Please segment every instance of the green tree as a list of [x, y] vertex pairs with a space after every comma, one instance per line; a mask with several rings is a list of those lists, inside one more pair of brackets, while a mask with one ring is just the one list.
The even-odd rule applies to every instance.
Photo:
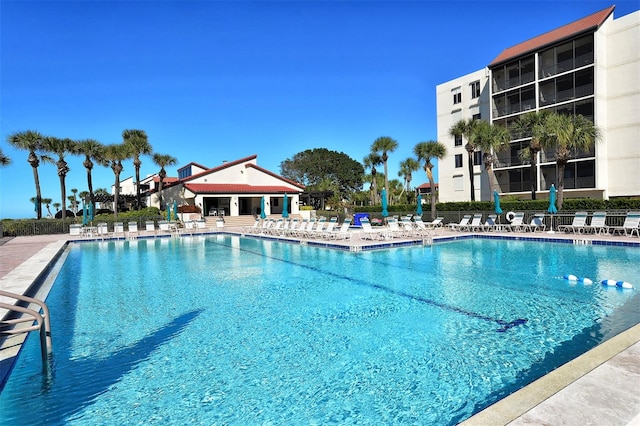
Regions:
[[133, 163], [135, 171], [136, 185], [136, 208], [139, 210], [141, 206], [140, 179], [141, 155], [150, 155], [152, 152], [152, 147], [148, 141], [147, 133], [143, 130], [132, 129], [130, 130], [124, 130], [122, 134], [123, 139], [123, 143], [127, 146], [130, 153], [133, 158]]
[[100, 165], [103, 161], [104, 149], [104, 145], [93, 139], [87, 139], [77, 142], [77, 154], [84, 155], [85, 157], [83, 164], [87, 172], [87, 180], [89, 196], [91, 202], [95, 207], [95, 199], [92, 180], [92, 171], [94, 164], [92, 160], [96, 160]]
[[[76, 152], [76, 142], [68, 138], [45, 137], [43, 141], [44, 149], [57, 155], [59, 159], [55, 162], [57, 169], [57, 173], [59, 177], [61, 194], [61, 199], [62, 205], [66, 207], [66, 202], [67, 198], [66, 193], [66, 177], [70, 169], [65, 159], [66, 155]], [[65, 207], [62, 210], [62, 219], [65, 220], [66, 216], [67, 208]]]
[[506, 127], [498, 125], [493, 125], [485, 121], [480, 121], [478, 125], [476, 142], [476, 146], [483, 152], [483, 162], [489, 178], [491, 191], [495, 190], [495, 179], [493, 167], [495, 161], [494, 157], [494, 153], [504, 150], [509, 146], [511, 136]]
[[389, 193], [388, 163], [388, 153], [392, 152], [396, 150], [398, 146], [398, 144], [396, 140], [388, 136], [383, 136], [378, 138], [372, 143], [371, 150], [372, 153], [381, 154], [380, 157], [382, 161], [384, 168], [385, 184], [385, 188], [388, 195]]
[[377, 177], [377, 173], [376, 166], [382, 164], [381, 156], [374, 152], [371, 152], [370, 154], [364, 157], [363, 161], [365, 170], [367, 169], [371, 169], [370, 188], [371, 205], [376, 205], [378, 202]]
[[333, 151], [323, 148], [317, 148], [296, 153], [291, 159], [284, 160], [280, 165], [280, 174], [284, 177], [313, 189], [322, 184], [326, 185], [327, 180], [331, 182], [331, 187], [338, 191], [341, 199], [348, 198], [349, 194], [362, 188], [364, 177], [364, 170], [361, 164], [342, 152]]
[[3, 167], [7, 166], [11, 164], [11, 158], [7, 156], [3, 153], [2, 149], [0, 149], [0, 166]]
[[117, 221], [118, 215], [119, 200], [120, 190], [120, 175], [123, 169], [122, 162], [130, 158], [131, 158], [129, 147], [123, 144], [110, 144], [105, 147], [104, 156], [104, 160], [112, 170], [114, 174], [115, 180], [114, 186], [115, 190], [114, 199], [114, 216]]
[[431, 195], [430, 199], [431, 205], [431, 220], [434, 220], [436, 216], [436, 207], [435, 182], [432, 170], [434, 166], [432, 159], [441, 159], [446, 156], [447, 150], [445, 145], [436, 141], [419, 142], [414, 148], [413, 152], [419, 160], [424, 162], [424, 169], [430, 184]]
[[410, 185], [412, 180], [412, 173], [419, 170], [420, 166], [419, 162], [413, 158], [409, 157], [400, 163], [400, 168], [398, 174], [399, 177], [403, 177], [407, 194], [407, 203], [411, 202], [409, 196], [411, 189]]
[[7, 140], [10, 145], [19, 150], [29, 151], [27, 162], [31, 165], [34, 177], [36, 192], [35, 202], [37, 219], [42, 219], [42, 200], [38, 169], [42, 155], [43, 145], [43, 137], [39, 132], [29, 130], [27, 131], [17, 132], [8, 136]]
[[[47, 217], [51, 217], [53, 216], [50, 210], [50, 204], [52, 203], [52, 199], [50, 198], [42, 198], [42, 203], [45, 204], [48, 213]], [[34, 197], [30, 200], [33, 202], [35, 202], [35, 197]]]
[[537, 162], [538, 154], [544, 145], [548, 145], [551, 137], [547, 124], [550, 113], [546, 110], [530, 112], [522, 115], [512, 124], [510, 129], [512, 136], [516, 139], [529, 138], [529, 145], [520, 151], [519, 155], [522, 160], [530, 162], [531, 199], [536, 201], [537, 181]]
[[158, 174], [159, 180], [159, 187], [158, 191], [159, 201], [160, 210], [164, 210], [165, 207], [163, 201], [163, 182], [167, 175], [165, 167], [171, 166], [177, 164], [177, 159], [169, 155], [164, 154], [155, 153], [152, 158], [154, 163], [161, 168]]
[[475, 201], [475, 189], [473, 165], [473, 156], [476, 149], [476, 142], [480, 120], [470, 119], [466, 120], [460, 120], [453, 125], [449, 130], [450, 137], [464, 137], [468, 142], [464, 145], [468, 155], [468, 170], [470, 183], [471, 197], [471, 201]]
[[564, 175], [565, 167], [569, 160], [574, 157], [576, 152], [581, 152], [590, 151], [601, 138], [601, 131], [593, 122], [581, 115], [573, 115], [553, 114], [548, 117], [547, 126], [553, 137], [547, 140], [547, 145], [543, 145], [543, 148], [552, 147], [555, 151], [555, 156], [557, 168], [558, 187], [557, 202], [558, 209], [562, 208], [563, 203]]

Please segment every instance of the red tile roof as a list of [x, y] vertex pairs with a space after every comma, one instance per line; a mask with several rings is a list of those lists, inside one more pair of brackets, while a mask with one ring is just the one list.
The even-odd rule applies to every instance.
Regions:
[[544, 47], [558, 42], [588, 31], [595, 30], [613, 13], [615, 6], [611, 6], [603, 10], [556, 29], [548, 32], [506, 49], [501, 52], [488, 66], [491, 67], [515, 58], [538, 50]]
[[194, 193], [257, 193], [261, 194], [268, 193], [294, 193], [296, 190], [285, 186], [259, 186], [243, 184], [222, 184], [214, 183], [210, 184], [200, 183], [185, 183], [184, 187]]

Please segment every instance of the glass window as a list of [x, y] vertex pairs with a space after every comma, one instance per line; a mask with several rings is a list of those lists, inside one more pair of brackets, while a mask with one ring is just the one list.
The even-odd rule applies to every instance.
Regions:
[[480, 151], [475, 151], [474, 154], [474, 165], [481, 165], [483, 164], [482, 157], [482, 152]]
[[458, 93], [453, 93], [453, 103], [456, 104], [461, 103], [461, 92], [456, 92]]
[[458, 168], [462, 167], [463, 166], [462, 162], [463, 164], [462, 158], [462, 154], [456, 154], [455, 157], [455, 167]]
[[458, 135], [454, 136], [454, 146], [462, 146], [462, 137], [461, 135]]
[[470, 84], [471, 88], [471, 97], [472, 99], [477, 98], [480, 96], [480, 81], [476, 81]]
[[475, 114], [473, 114], [472, 119], [475, 120], [480, 120], [481, 118], [481, 114], [479, 113]]

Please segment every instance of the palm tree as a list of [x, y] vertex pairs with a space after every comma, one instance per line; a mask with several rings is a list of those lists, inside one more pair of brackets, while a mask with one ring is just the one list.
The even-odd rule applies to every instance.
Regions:
[[[45, 204], [48, 213], [48, 217], [52, 217], [53, 215], [51, 214], [50, 207], [49, 207], [52, 202], [52, 199], [50, 198], [42, 198], [42, 203]], [[33, 202], [36, 200], [33, 197], [31, 201]]]
[[384, 165], [385, 187], [387, 194], [389, 194], [389, 184], [387, 163], [388, 161], [388, 153], [394, 151], [398, 146], [397, 141], [392, 138], [388, 136], [384, 136], [376, 139], [373, 143], [371, 147], [371, 152], [377, 154], [382, 153], [380, 157]]
[[162, 210], [164, 209], [162, 192], [163, 190], [163, 182], [166, 177], [166, 172], [165, 167], [170, 166], [177, 164], [177, 159], [169, 155], [164, 154], [154, 153], [152, 158], [154, 163], [158, 166], [160, 166], [160, 170], [158, 174], [159, 178], [159, 189], [158, 189], [160, 209]]
[[[65, 160], [65, 155], [75, 152], [76, 148], [75, 146], [76, 142], [68, 138], [46, 137], [43, 142], [44, 148], [48, 151], [57, 155], [58, 159], [55, 163], [57, 167], [57, 171], [60, 182], [62, 206], [67, 206], [66, 205], [66, 176], [70, 170], [66, 161]], [[67, 208], [63, 207], [62, 212], [62, 219], [65, 220], [66, 216]]]
[[370, 168], [371, 170], [371, 184], [370, 188], [371, 198], [371, 204], [376, 206], [377, 202], [377, 179], [376, 177], [377, 173], [376, 166], [381, 165], [382, 161], [381, 157], [375, 152], [371, 152], [368, 156], [364, 157], [363, 162], [365, 169]]
[[39, 132], [29, 130], [11, 134], [7, 138], [8, 143], [17, 149], [28, 151], [29, 153], [27, 162], [31, 165], [33, 172], [36, 189], [35, 203], [36, 207], [37, 219], [42, 219], [42, 201], [40, 184], [38, 172], [38, 168], [40, 164], [40, 160], [39, 156], [42, 156], [41, 152], [43, 147], [43, 137]]
[[528, 112], [520, 116], [511, 126], [511, 132], [516, 139], [525, 138], [530, 138], [529, 146], [520, 151], [519, 155], [522, 160], [526, 159], [530, 161], [531, 199], [536, 201], [537, 181], [537, 162], [538, 154], [544, 145], [548, 143], [550, 136], [547, 125], [548, 118], [550, 114], [547, 110]]
[[407, 202], [409, 202], [410, 185], [412, 178], [412, 173], [420, 169], [420, 163], [413, 158], [410, 157], [400, 163], [400, 168], [397, 176], [403, 177], [407, 194]]
[[141, 164], [140, 155], [148, 155], [152, 153], [152, 146], [149, 144], [147, 135], [144, 130], [139, 130], [133, 129], [131, 130], [124, 130], [122, 134], [123, 139], [123, 143], [129, 147], [130, 152], [133, 157], [133, 164], [135, 169], [136, 183], [136, 199], [137, 209], [139, 210], [141, 205], [140, 182], [140, 170]]
[[483, 162], [489, 178], [491, 191], [495, 190], [495, 179], [493, 170], [494, 158], [494, 153], [503, 150], [508, 147], [511, 139], [511, 136], [506, 127], [498, 125], [492, 125], [484, 120], [478, 123], [476, 146], [483, 151]]
[[3, 167], [8, 166], [10, 163], [11, 165], [11, 158], [5, 155], [1, 149], [0, 150], [0, 166]]
[[114, 200], [114, 216], [117, 221], [120, 186], [120, 175], [123, 169], [122, 162], [131, 157], [129, 147], [124, 144], [112, 144], [106, 146], [103, 159], [113, 171], [115, 177], [115, 181], [114, 185], [115, 189]]
[[571, 115], [553, 114], [548, 117], [547, 127], [554, 136], [549, 140], [550, 144], [555, 150], [555, 156], [556, 160], [558, 185], [557, 204], [558, 209], [562, 209], [563, 201], [564, 177], [565, 166], [572, 157], [573, 152], [578, 151], [589, 151], [601, 138], [601, 131], [593, 122], [581, 115]]
[[468, 170], [470, 182], [471, 197], [471, 201], [475, 201], [475, 187], [473, 167], [473, 156], [476, 149], [476, 142], [480, 120], [470, 119], [466, 120], [462, 119], [455, 123], [449, 130], [449, 135], [453, 137], [464, 137], [467, 141], [465, 148], [468, 154]]
[[86, 155], [83, 164], [87, 171], [87, 182], [90, 201], [95, 207], [95, 199], [92, 182], [92, 171], [94, 164], [92, 160], [96, 160], [99, 164], [102, 163], [102, 158], [104, 154], [104, 145], [93, 139], [87, 139], [77, 142], [77, 154]]
[[435, 194], [436, 186], [435, 181], [433, 178], [433, 169], [434, 165], [431, 161], [432, 157], [440, 160], [447, 155], [447, 147], [442, 143], [435, 141], [428, 141], [426, 142], [421, 142], [413, 147], [413, 152], [418, 159], [418, 161], [424, 161], [424, 170], [427, 175], [427, 179], [429, 180], [429, 186], [431, 190], [431, 220], [436, 219], [436, 198]]

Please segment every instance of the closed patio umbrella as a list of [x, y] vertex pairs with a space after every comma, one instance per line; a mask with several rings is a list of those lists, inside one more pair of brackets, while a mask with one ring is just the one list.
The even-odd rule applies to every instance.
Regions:
[[382, 209], [382, 216], [386, 218], [389, 214], [387, 208], [388, 210], [388, 206], [386, 189], [383, 189], [381, 193]]
[[89, 222], [92, 222], [94, 219], [94, 207], [92, 202], [90, 201], [88, 205], [88, 218]]
[[288, 197], [286, 193], [284, 194], [283, 205], [282, 216], [283, 218], [287, 218], [289, 217], [288, 208]]
[[178, 220], [178, 207], [177, 202], [178, 201], [174, 200], [173, 205], [173, 210], [174, 220]]
[[423, 215], [422, 204], [422, 195], [420, 194], [418, 194], [417, 199], [417, 204], [416, 215], [421, 216]]
[[82, 224], [85, 225], [86, 225], [88, 221], [87, 214], [87, 207], [84, 201], [83, 202], [83, 209]]
[[557, 213], [556, 202], [556, 192], [557, 192], [554, 184], [552, 184], [549, 190], [549, 202], [548, 213], [555, 214]]
[[494, 210], [497, 215], [499, 215], [503, 213], [503, 211], [500, 205], [500, 198], [499, 194], [495, 189], [493, 194], [494, 198], [494, 205], [495, 203]]
[[167, 208], [167, 221], [170, 221], [171, 219], [171, 207], [168, 203]]
[[265, 199], [262, 195], [260, 207], [261, 212], [260, 213], [260, 217], [261, 219], [265, 219], [266, 218], [265, 207]]

